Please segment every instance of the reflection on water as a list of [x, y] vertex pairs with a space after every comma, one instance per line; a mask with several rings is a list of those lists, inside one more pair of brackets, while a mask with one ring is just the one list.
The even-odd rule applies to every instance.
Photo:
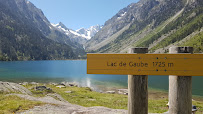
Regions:
[[91, 87], [91, 83], [90, 78], [88, 78], [86, 79], [87, 83], [87, 87]]
[[[127, 75], [90, 75], [86, 74], [86, 61], [76, 60], [78, 61], [68, 60], [65, 61], [63, 60], [59, 61], [28, 61], [6, 62], [0, 62], [0, 80], [2, 81], [23, 82], [25, 81], [30, 82], [39, 82], [43, 83], [56, 82], [74, 82], [78, 83], [82, 86], [91, 87], [98, 90], [112, 88], [127, 88]], [[150, 88], [152, 88], [164, 90], [168, 90], [168, 76], [149, 76], [148, 84]], [[203, 96], [203, 85], [202, 80], [203, 82], [203, 77], [193, 77], [193, 94], [195, 95], [199, 95]]]

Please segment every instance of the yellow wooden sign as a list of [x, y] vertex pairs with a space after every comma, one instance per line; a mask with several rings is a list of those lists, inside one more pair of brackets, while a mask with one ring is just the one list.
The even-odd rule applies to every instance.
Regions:
[[203, 76], [203, 54], [87, 54], [87, 73], [90, 74], [110, 74], [129, 75], [168, 75], [189, 76]]

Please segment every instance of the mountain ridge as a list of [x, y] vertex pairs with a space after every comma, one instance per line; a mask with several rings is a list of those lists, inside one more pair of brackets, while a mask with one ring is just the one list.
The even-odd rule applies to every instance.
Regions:
[[[65, 59], [71, 59], [78, 58], [78, 56], [83, 56], [85, 53], [82, 46], [76, 43], [72, 43], [70, 39], [65, 35], [59, 31], [55, 29], [56, 30], [50, 28], [50, 23], [44, 15], [42, 11], [34, 6], [32, 3], [26, 0], [0, 0], [0, 6], [1, 4], [0, 13], [1, 13], [0, 18], [1, 31], [0, 34], [1, 37], [0, 42], [0, 60], [7, 60], [11, 61], [16, 60], [42, 60]], [[51, 33], [53, 37], [49, 37]]]
[[[201, 13], [196, 13], [202, 11], [201, 7], [202, 5], [201, 0], [168, 0], [162, 1], [164, 0], [142, 0], [137, 3], [131, 4], [125, 8], [120, 10], [119, 12], [105, 23], [103, 28], [89, 41], [87, 42], [86, 47], [86, 51], [104, 53], [102, 52], [109, 53], [122, 53], [126, 52], [128, 48], [133, 47], [150, 47], [150, 52], [154, 53], [159, 48], [164, 48], [156, 45], [161, 45], [164, 40], [170, 38], [173, 32], [178, 34], [178, 29], [182, 29], [180, 24], [174, 25], [174, 22], [177, 23], [177, 21], [181, 21], [183, 23], [187, 22], [191, 24], [193, 18], [198, 18], [198, 15], [201, 15]], [[192, 15], [197, 14], [188, 20], [184, 15]], [[191, 27], [187, 29], [195, 32], [194, 26], [192, 29], [192, 23]], [[161, 43], [155, 44], [156, 41], [161, 41]], [[177, 29], [170, 27], [172, 24]], [[167, 49], [164, 49], [164, 52], [167, 52]], [[187, 23], [186, 24], [181, 26], [187, 26]], [[201, 25], [197, 27], [201, 28]], [[176, 42], [179, 42], [178, 38]], [[172, 42], [173, 44], [175, 40]], [[154, 46], [153, 45], [154, 42]]]

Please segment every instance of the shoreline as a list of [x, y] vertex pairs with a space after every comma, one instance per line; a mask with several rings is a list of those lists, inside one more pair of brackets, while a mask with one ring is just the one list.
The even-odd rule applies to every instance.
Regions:
[[62, 59], [58, 60], [24, 60], [10, 61], [0, 61], [1, 62], [21, 62], [28, 61], [26, 62], [31, 61], [65, 61], [66, 60], [75, 61], [79, 60], [77, 61], [86, 61], [88, 59], [67, 59], [61, 60]]
[[[49, 82], [41, 83], [43, 82], [19, 82], [16, 84], [22, 85], [29, 84], [33, 85], [33, 83], [35, 83], [34, 85], [38, 86], [37, 85], [37, 84], [40, 85], [65, 85], [63, 86], [67, 85], [65, 83], [73, 85], [80, 88], [81, 87], [85, 87], [89, 88], [93, 91], [97, 92], [104, 93], [112, 92], [116, 94], [120, 94], [118, 93], [120, 89], [125, 91], [126, 89], [127, 91], [127, 88], [123, 86], [117, 87], [118, 86], [110, 87], [106, 87], [102, 85], [103, 86], [99, 85], [96, 85], [98, 86], [94, 88], [94, 87], [83, 86], [76, 82]], [[149, 87], [148, 90], [149, 98], [152, 99], [160, 99], [167, 98], [168, 100], [168, 91], [166, 90], [155, 88], [153, 88]], [[202, 101], [203, 103], [203, 96], [197, 95], [192, 95], [192, 99], [198, 101]], [[125, 94], [125, 92], [121, 92], [123, 93], [119, 93], [121, 94]], [[15, 83], [17, 82], [12, 82]]]

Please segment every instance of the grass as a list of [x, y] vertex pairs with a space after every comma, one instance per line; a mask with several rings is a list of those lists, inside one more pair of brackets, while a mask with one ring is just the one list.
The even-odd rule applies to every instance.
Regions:
[[[64, 88], [60, 88], [60, 89], [53, 86], [50, 86], [53, 90], [54, 91], [62, 96], [64, 99], [73, 104], [75, 104], [87, 107], [98, 106], [102, 106], [115, 109], [125, 109], [127, 110], [128, 97], [127, 95], [113, 94], [100, 93], [98, 92], [92, 91], [88, 88], [69, 87]], [[154, 113], [159, 113], [166, 112], [167, 110], [166, 103], [167, 105], [168, 100], [164, 97], [157, 99], [155, 95], [152, 95], [149, 100], [149, 112]], [[72, 91], [72, 93], [67, 93], [64, 91]]]
[[[68, 87], [60, 89], [52, 86], [51, 88], [57, 93], [61, 95], [64, 99], [73, 104], [76, 104], [87, 107], [96, 106], [103, 106], [111, 108], [120, 109], [127, 109], [127, 97], [126, 95], [112, 94], [101, 93], [93, 91], [92, 91], [88, 88], [69, 87]], [[72, 93], [67, 93], [64, 91], [72, 91]]]
[[151, 49], [153, 51], [155, 51], [157, 49], [163, 48], [169, 45], [170, 44], [172, 44], [181, 40], [186, 37], [190, 34], [200, 29], [202, 26], [203, 20], [202, 22], [203, 16], [201, 13], [198, 17], [197, 15], [196, 18], [192, 20], [187, 24], [179, 29], [173, 34], [172, 34], [166, 38], [164, 39], [158, 44]]
[[17, 96], [13, 95], [6, 96], [5, 94], [0, 93], [0, 114], [12, 114], [18, 112], [16, 111], [20, 112], [26, 110], [27, 110], [34, 107], [35, 106], [39, 106], [44, 104], [45, 103], [34, 101], [32, 101], [26, 100]]
[[195, 113], [198, 114], [203, 114], [203, 102], [197, 101], [193, 101], [193, 106], [194, 104], [197, 108], [199, 110]]
[[[88, 88], [69, 87], [63, 88], [57, 88], [54, 86], [48, 86], [51, 88], [57, 93], [61, 95], [64, 99], [73, 104], [75, 104], [87, 107], [98, 106], [102, 106], [115, 109], [125, 109], [127, 110], [128, 97], [127, 95], [113, 94], [100, 93], [98, 92], [92, 91]], [[151, 113], [162, 113], [168, 111], [168, 109], [166, 105], [168, 102], [168, 93], [163, 91], [158, 90], [154, 90], [150, 89], [149, 92], [148, 111]], [[197, 99], [201, 101], [193, 101], [193, 105], [196, 105], [198, 108], [198, 110], [196, 114], [202, 114], [203, 112], [203, 102], [202, 98], [199, 98]], [[67, 93], [64, 91], [72, 91], [72, 93]], [[198, 97], [193, 97], [196, 98]]]
[[197, 52], [202, 53], [203, 51], [203, 32], [200, 32], [200, 33], [196, 35], [192, 38], [189, 39], [191, 40], [188, 40], [181, 45], [182, 46], [189, 46], [194, 47], [194, 52]]
[[167, 111], [168, 109], [166, 105], [168, 103], [168, 99], [161, 99], [157, 100], [156, 98], [156, 100], [152, 99], [149, 99], [148, 102], [148, 112], [153, 113], [162, 113]]
[[[36, 90], [32, 88], [37, 87], [35, 86], [37, 85], [34, 85], [30, 84], [26, 84], [28, 85], [23, 85], [23, 86], [31, 91], [34, 97], [44, 97], [49, 93], [55, 93], [51, 90], [37, 91]], [[44, 84], [40, 84], [38, 85], [37, 86], [44, 86]]]

